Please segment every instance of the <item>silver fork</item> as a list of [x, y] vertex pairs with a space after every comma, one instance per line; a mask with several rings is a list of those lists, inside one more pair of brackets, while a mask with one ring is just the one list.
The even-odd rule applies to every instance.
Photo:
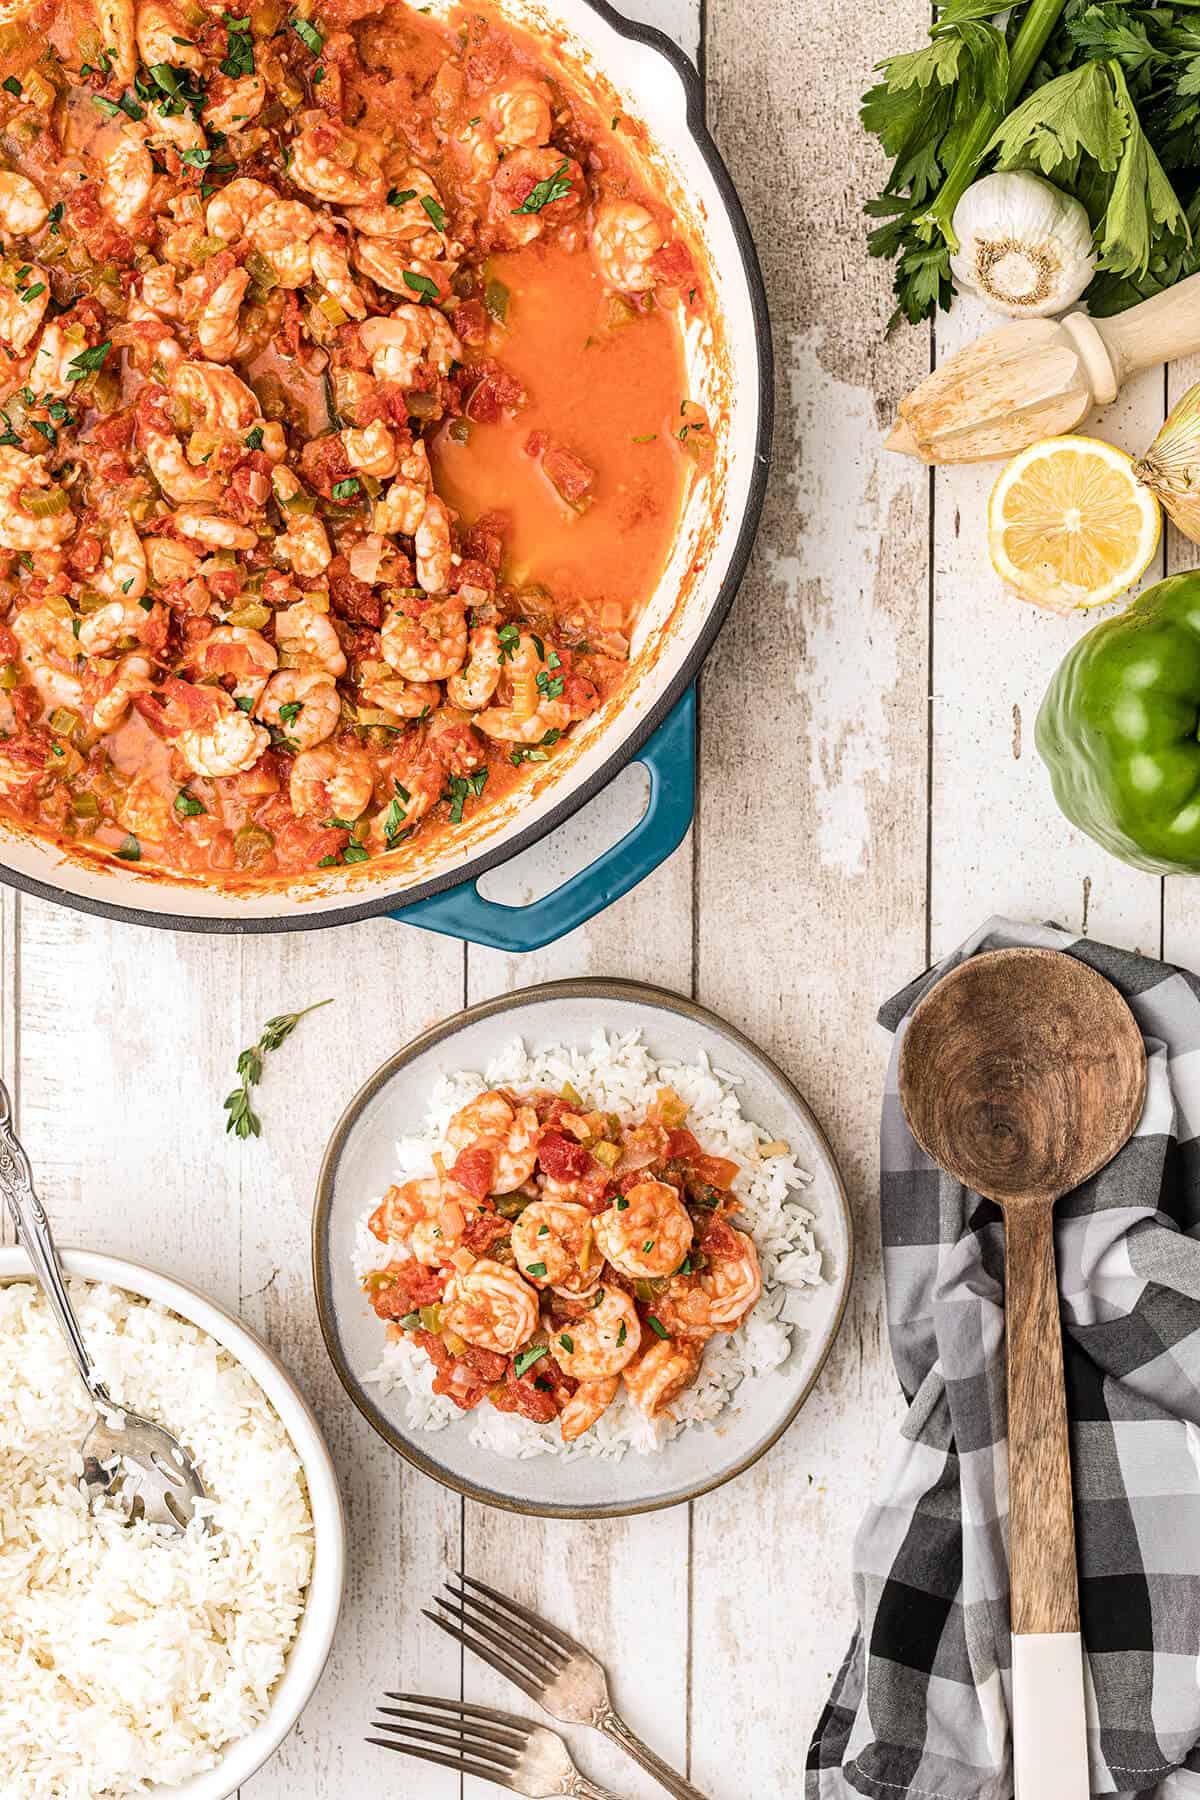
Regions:
[[383, 1717], [373, 1721], [373, 1729], [394, 1735], [367, 1738], [367, 1742], [463, 1773], [489, 1780], [531, 1800], [547, 1800], [560, 1795], [575, 1800], [619, 1800], [618, 1796], [594, 1784], [579, 1772], [562, 1738], [547, 1727], [531, 1724], [513, 1715], [461, 1701], [424, 1696], [387, 1693], [399, 1706], [376, 1708]]
[[434, 1596], [441, 1613], [423, 1609], [425, 1616], [507, 1678], [560, 1722], [587, 1724], [617, 1743], [677, 1800], [707, 1800], [703, 1794], [646, 1746], [619, 1716], [612, 1705], [605, 1669], [582, 1644], [526, 1607], [457, 1570], [458, 1589], [447, 1580], [445, 1595]]

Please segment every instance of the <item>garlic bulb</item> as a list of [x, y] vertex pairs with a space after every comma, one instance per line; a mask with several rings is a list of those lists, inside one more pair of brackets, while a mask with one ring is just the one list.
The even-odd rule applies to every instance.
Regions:
[[1147, 453], [1133, 464], [1133, 472], [1138, 481], [1153, 493], [1181, 532], [1194, 542], [1200, 543], [1200, 383], [1190, 388], [1173, 409]]
[[1092, 229], [1084, 205], [1033, 173], [1003, 171], [985, 176], [968, 188], [955, 209], [951, 226], [960, 248], [949, 257], [957, 287], [977, 293], [996, 310], [1011, 317], [1043, 317], [1059, 313], [1077, 300], [1091, 281], [1095, 266]]

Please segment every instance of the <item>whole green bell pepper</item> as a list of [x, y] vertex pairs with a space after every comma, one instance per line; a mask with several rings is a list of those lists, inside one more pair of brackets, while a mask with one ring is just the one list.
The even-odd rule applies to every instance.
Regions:
[[1066, 655], [1052, 679], [1036, 720], [1036, 745], [1049, 771], [1056, 800], [1066, 817], [1116, 856], [1137, 867], [1163, 873], [1200, 870], [1200, 571], [1168, 578], [1147, 590], [1122, 614], [1095, 625]]

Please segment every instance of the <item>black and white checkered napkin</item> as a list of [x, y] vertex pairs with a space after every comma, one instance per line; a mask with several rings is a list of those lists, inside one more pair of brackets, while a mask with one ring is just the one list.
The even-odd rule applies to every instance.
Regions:
[[879, 1019], [896, 1034], [883, 1109], [881, 1201], [885, 1282], [892, 1352], [909, 1407], [899, 1444], [856, 1540], [853, 1575], [859, 1623], [809, 1752], [807, 1799], [1010, 1800], [1011, 1772], [1002, 1226], [999, 1211], [935, 1170], [906, 1129], [896, 1090], [897, 1053], [908, 1013], [936, 977], [976, 952], [1021, 944], [1059, 949], [1095, 967], [1127, 997], [1142, 1030], [1150, 1062], [1147, 1102], [1137, 1134], [1111, 1165], [1058, 1205], [1056, 1227], [1072, 1449], [1093, 1794], [1196, 1800], [1200, 1797], [1200, 978], [1181, 969], [1045, 928], [992, 920], [936, 970], [920, 978], [885, 1006]]

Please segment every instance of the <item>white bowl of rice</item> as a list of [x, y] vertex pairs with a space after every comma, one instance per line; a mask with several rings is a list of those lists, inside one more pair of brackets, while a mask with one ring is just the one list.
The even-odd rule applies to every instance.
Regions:
[[210, 1300], [170, 1277], [104, 1254], [69, 1250], [63, 1258], [89, 1348], [113, 1395], [173, 1430], [197, 1458], [209, 1498], [210, 1527], [172, 1536], [110, 1516], [92, 1517], [76, 1485], [79, 1448], [91, 1409], [21, 1249], [0, 1249], [0, 1759], [4, 1800], [115, 1800], [136, 1793], [190, 1800], [225, 1800], [272, 1754], [297, 1720], [320, 1679], [336, 1628], [344, 1579], [344, 1524], [336, 1477], [316, 1420], [281, 1363], [251, 1332]]

